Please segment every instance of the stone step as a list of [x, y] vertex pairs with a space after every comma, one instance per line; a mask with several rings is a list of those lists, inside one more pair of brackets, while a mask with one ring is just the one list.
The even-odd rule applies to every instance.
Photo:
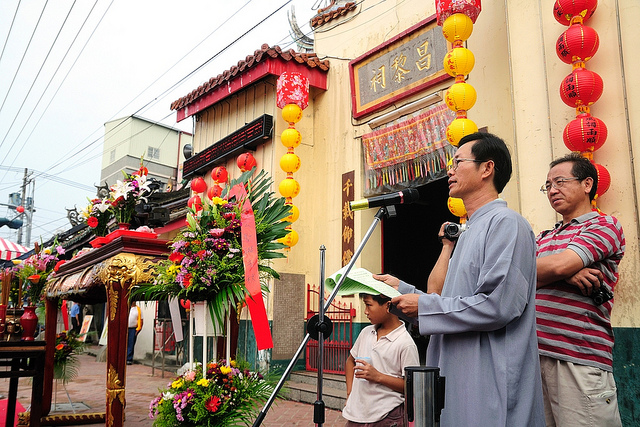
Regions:
[[[335, 389], [344, 391], [346, 394], [346, 383], [344, 375], [331, 374], [323, 373], [323, 387]], [[295, 371], [290, 374], [290, 382], [309, 384], [316, 386], [318, 376], [317, 372], [307, 371]]]
[[[300, 383], [291, 381], [288, 381], [285, 386], [286, 391], [283, 394], [287, 399], [300, 402], [312, 404], [317, 401], [317, 388], [315, 384]], [[326, 408], [337, 410], [343, 410], [346, 400], [346, 391], [327, 387], [323, 385], [323, 391], [322, 400]]]

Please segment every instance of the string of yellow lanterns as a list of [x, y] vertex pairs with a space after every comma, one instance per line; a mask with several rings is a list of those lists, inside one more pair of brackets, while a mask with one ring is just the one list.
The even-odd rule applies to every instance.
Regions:
[[481, 9], [479, 0], [474, 1], [470, 0], [465, 1], [437, 0], [436, 5], [437, 23], [442, 26], [443, 37], [452, 45], [452, 49], [446, 54], [443, 63], [445, 71], [455, 79], [455, 83], [446, 91], [445, 102], [450, 109], [456, 113], [456, 117], [449, 125], [446, 130], [447, 139], [452, 145], [457, 146], [459, 142], [464, 136], [477, 132], [478, 128], [475, 122], [467, 118], [467, 111], [473, 107], [477, 99], [477, 95], [474, 87], [466, 82], [465, 78], [472, 70], [475, 64], [475, 58], [472, 52], [463, 46], [464, 42], [469, 38], [473, 30], [473, 25]]
[[594, 152], [603, 146], [608, 132], [604, 122], [590, 114], [590, 106], [598, 100], [603, 92], [603, 81], [597, 73], [586, 69], [586, 64], [595, 54], [599, 46], [599, 36], [594, 29], [583, 24], [593, 15], [597, 6], [597, 0], [557, 0], [554, 5], [553, 15], [559, 23], [570, 27], [561, 34], [556, 43], [556, 52], [559, 58], [564, 62], [572, 65], [572, 72], [563, 79], [560, 88], [560, 96], [564, 103], [571, 107], [576, 107], [576, 118], [567, 124], [563, 132], [563, 140], [565, 144], [571, 151], [580, 152], [582, 156], [590, 160], [596, 168], [598, 176], [598, 185], [595, 198], [592, 203], [594, 209], [597, 209], [596, 200], [609, 189], [611, 178], [608, 170], [602, 165], [595, 163], [593, 156]]
[[[449, 108], [456, 113], [456, 117], [446, 129], [447, 141], [457, 147], [459, 142], [464, 136], [477, 132], [478, 128], [475, 122], [467, 118], [467, 111], [475, 105], [477, 94], [474, 87], [466, 82], [465, 78], [472, 70], [475, 64], [475, 58], [472, 52], [463, 46], [464, 42], [471, 36], [474, 24], [481, 10], [480, 0], [436, 0], [436, 8], [437, 24], [442, 26], [443, 37], [452, 45], [452, 49], [446, 54], [443, 63], [445, 71], [455, 79], [455, 83], [448, 89], [445, 95], [445, 102]], [[461, 224], [466, 222], [467, 211], [461, 198], [448, 197], [447, 205], [450, 212], [458, 217]]]
[[300, 185], [297, 180], [293, 178], [293, 174], [299, 170], [301, 165], [300, 157], [294, 153], [294, 149], [299, 146], [302, 140], [302, 135], [294, 126], [302, 119], [302, 111], [308, 106], [309, 94], [309, 80], [303, 75], [296, 72], [283, 72], [277, 81], [277, 106], [282, 109], [282, 118], [290, 125], [281, 133], [281, 141], [288, 151], [280, 158], [280, 167], [288, 175], [279, 183], [279, 192], [286, 200], [285, 204], [291, 206], [291, 214], [284, 220], [291, 224], [286, 227], [290, 233], [278, 240], [289, 248], [296, 245], [299, 239], [299, 235], [291, 226], [299, 217], [299, 210], [293, 203], [293, 199], [300, 194]]

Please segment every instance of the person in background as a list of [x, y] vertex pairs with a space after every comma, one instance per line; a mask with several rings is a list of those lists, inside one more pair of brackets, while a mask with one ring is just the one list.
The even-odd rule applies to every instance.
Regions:
[[70, 313], [72, 325], [72, 330], [75, 334], [79, 334], [81, 329], [81, 325], [80, 312], [81, 312], [79, 303], [78, 303], [74, 301], [71, 308]]
[[128, 324], [128, 334], [127, 357], [127, 365], [133, 364], [134, 349], [137, 337], [143, 325], [143, 319], [142, 312], [140, 308], [136, 302], [130, 308]]
[[589, 160], [573, 153], [553, 161], [541, 191], [546, 194], [552, 207], [562, 218], [554, 227], [539, 234], [537, 238], [537, 289], [536, 301], [538, 342], [547, 426], [622, 426], [617, 401], [617, 390], [612, 370], [614, 337], [610, 320], [613, 303], [614, 288], [618, 280], [618, 267], [625, 250], [625, 239], [622, 228], [617, 219], [593, 210], [591, 204], [596, 194], [598, 179], [597, 170]]
[[489, 133], [475, 133], [462, 138], [448, 170], [449, 196], [462, 199], [469, 216], [466, 229], [456, 240], [455, 247], [444, 239], [441, 254], [428, 279], [428, 294], [390, 275], [373, 275], [377, 279], [397, 288], [403, 295], [393, 298], [392, 303], [406, 315], [418, 318], [420, 335], [430, 335], [426, 365], [439, 367], [441, 375], [445, 377], [445, 400], [440, 422], [441, 427], [491, 426], [514, 427], [544, 427], [544, 414], [539, 362], [537, 350], [535, 307], [536, 279], [535, 237], [530, 225], [522, 216], [510, 209], [499, 196], [510, 178], [512, 170], [510, 153], [503, 140]]
[[418, 350], [403, 322], [389, 312], [391, 298], [381, 295], [362, 294], [366, 315], [372, 324], [362, 330], [352, 348], [346, 362], [345, 371], [347, 394], [347, 401], [342, 413], [343, 417], [348, 420], [346, 427], [391, 427], [404, 425], [404, 368], [408, 366], [419, 366]]

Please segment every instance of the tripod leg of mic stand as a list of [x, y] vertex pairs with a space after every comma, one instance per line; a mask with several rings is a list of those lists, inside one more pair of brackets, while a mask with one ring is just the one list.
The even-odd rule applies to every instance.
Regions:
[[276, 396], [284, 384], [285, 381], [303, 350], [310, 338], [310, 334], [308, 332], [284, 372], [281, 378], [275, 387], [274, 390], [262, 409], [254, 423], [252, 427], [256, 427], [260, 426], [266, 414], [274, 400]]

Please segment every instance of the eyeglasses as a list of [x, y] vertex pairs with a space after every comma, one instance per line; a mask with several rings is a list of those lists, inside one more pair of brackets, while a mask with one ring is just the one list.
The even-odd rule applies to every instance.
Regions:
[[465, 158], [453, 158], [450, 164], [447, 164], [447, 171], [451, 170], [455, 171], [458, 167], [460, 162], [470, 161], [471, 162], [478, 163], [482, 163], [488, 161], [486, 160], [481, 160]]
[[562, 188], [565, 182], [570, 181], [578, 180], [579, 181], [583, 180], [583, 179], [576, 177], [572, 177], [568, 178], [559, 178], [553, 181], [549, 182], [547, 182], [541, 186], [540, 191], [545, 194], [549, 191], [550, 191], [552, 187], [558, 189]]

